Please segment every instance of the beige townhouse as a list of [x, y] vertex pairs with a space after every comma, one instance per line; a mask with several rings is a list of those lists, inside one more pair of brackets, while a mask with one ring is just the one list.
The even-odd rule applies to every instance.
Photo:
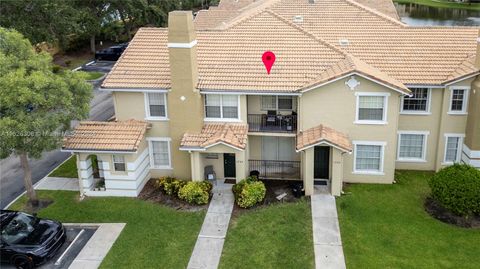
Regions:
[[[436, 170], [456, 162], [464, 162], [480, 168], [480, 48], [479, 29], [471, 27], [413, 27], [405, 25], [389, 13], [352, 0], [275, 0], [243, 1], [224, 0], [214, 9], [200, 12], [194, 20], [191, 12], [177, 11], [169, 13], [169, 28], [141, 28], [103, 83], [102, 90], [112, 91], [116, 120], [112, 122], [81, 122], [72, 135], [64, 140], [63, 150], [76, 154], [82, 195], [137, 196], [148, 179], [167, 175], [190, 180], [203, 180], [212, 174], [218, 179], [244, 179], [254, 170], [264, 179], [303, 180], [306, 195], [312, 194], [314, 184], [327, 184], [332, 194], [340, 195], [344, 182], [393, 183], [395, 169]], [[276, 58], [271, 74], [267, 73], [260, 57], [266, 51], [274, 51]], [[105, 191], [95, 191], [94, 186], [99, 177], [105, 180]]]

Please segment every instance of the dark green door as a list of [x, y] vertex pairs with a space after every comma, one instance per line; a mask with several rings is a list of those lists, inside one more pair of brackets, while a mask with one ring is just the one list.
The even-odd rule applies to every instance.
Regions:
[[319, 179], [328, 179], [329, 177], [329, 163], [330, 147], [318, 146], [317, 145], [314, 149], [314, 178]]
[[235, 156], [235, 154], [229, 153], [224, 153], [224, 177], [229, 178], [235, 178], [236, 176]]

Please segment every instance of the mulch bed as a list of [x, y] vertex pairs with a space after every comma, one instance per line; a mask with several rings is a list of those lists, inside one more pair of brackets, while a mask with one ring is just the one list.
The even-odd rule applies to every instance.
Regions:
[[188, 211], [196, 211], [205, 210], [208, 208], [208, 204], [204, 205], [192, 205], [182, 200], [177, 197], [168, 195], [164, 193], [160, 190], [156, 188], [153, 183], [153, 180], [149, 180], [144, 187], [141, 193], [139, 194], [138, 199], [144, 200], [168, 206], [173, 208], [177, 210]]
[[[232, 214], [232, 218], [239, 216], [243, 213], [253, 209], [260, 208], [271, 204], [282, 203], [292, 203], [298, 201], [303, 198], [296, 198], [293, 194], [290, 185], [297, 181], [285, 180], [261, 180], [264, 182], [266, 189], [266, 193], [265, 198], [262, 203], [260, 203], [250, 208], [246, 209], [239, 207], [235, 202]], [[288, 194], [284, 198], [279, 201], [276, 197], [284, 193]]]
[[465, 228], [480, 228], [480, 216], [475, 216], [467, 219], [467, 218], [457, 215], [446, 209], [432, 198], [428, 197], [425, 201], [425, 208], [428, 213], [433, 217], [443, 222]]

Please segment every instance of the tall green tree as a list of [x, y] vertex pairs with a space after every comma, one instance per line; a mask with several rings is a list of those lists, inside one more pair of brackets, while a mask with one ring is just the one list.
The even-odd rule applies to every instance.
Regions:
[[43, 152], [58, 148], [62, 140], [63, 133], [69, 129], [71, 120], [87, 118], [89, 110], [89, 104], [92, 97], [92, 86], [86, 82], [84, 74], [68, 71], [70, 70], [53, 73], [51, 56], [45, 53], [36, 53], [29, 41], [16, 31], [0, 27], [0, 158], [5, 158], [13, 154], [19, 157], [24, 171], [24, 182], [30, 202], [36, 204], [38, 200], [32, 185], [30, 168], [28, 158], [39, 158]]
[[20, 32], [34, 44], [43, 42], [58, 43], [62, 48], [67, 46], [70, 38], [81, 30], [78, 23], [79, 19], [78, 17], [79, 13], [75, 8], [72, 1], [58, 0], [0, 0], [0, 26], [7, 28], [13, 28]]

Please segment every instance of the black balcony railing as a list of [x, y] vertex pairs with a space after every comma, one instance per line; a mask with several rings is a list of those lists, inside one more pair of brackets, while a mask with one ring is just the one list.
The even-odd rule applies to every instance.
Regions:
[[248, 119], [249, 131], [252, 132], [295, 132], [297, 129], [297, 115], [279, 115], [257, 114], [248, 114]]
[[265, 160], [249, 160], [249, 171], [259, 171], [261, 179], [300, 179], [300, 161], [287, 161]]

